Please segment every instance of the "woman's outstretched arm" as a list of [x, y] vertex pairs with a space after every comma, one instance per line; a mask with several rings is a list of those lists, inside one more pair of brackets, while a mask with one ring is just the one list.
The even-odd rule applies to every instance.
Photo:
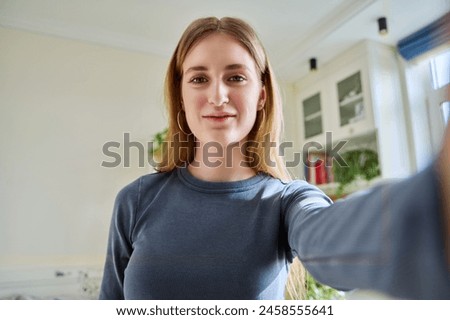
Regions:
[[356, 288], [377, 290], [396, 297], [411, 299], [450, 299], [450, 276], [448, 258], [450, 203], [450, 134], [448, 129], [442, 153], [436, 163], [412, 177], [399, 182], [379, 186], [366, 193], [329, 206], [323, 201], [311, 202], [306, 199], [313, 197], [320, 198], [313, 189], [299, 192], [286, 208], [285, 223], [291, 248], [314, 277], [321, 282], [340, 289], [352, 289]]
[[[447, 260], [447, 264], [450, 271], [450, 125], [447, 125], [447, 128], [444, 141], [442, 150], [440, 156], [438, 160], [438, 170], [440, 173], [440, 181], [442, 192], [443, 219], [445, 223], [445, 239], [444, 237], [445, 244], [445, 248]], [[449, 94], [450, 96], [450, 89]]]

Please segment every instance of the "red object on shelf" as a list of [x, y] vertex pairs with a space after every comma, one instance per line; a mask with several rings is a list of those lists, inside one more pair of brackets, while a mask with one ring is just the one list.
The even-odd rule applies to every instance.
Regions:
[[327, 183], [327, 174], [325, 166], [325, 162], [323, 159], [319, 158], [315, 163], [315, 172], [316, 184], [323, 184]]

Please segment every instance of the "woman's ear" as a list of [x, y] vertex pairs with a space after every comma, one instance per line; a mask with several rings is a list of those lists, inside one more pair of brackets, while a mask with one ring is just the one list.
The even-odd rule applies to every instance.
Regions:
[[262, 110], [264, 108], [267, 96], [266, 90], [265, 86], [262, 86], [262, 87], [259, 99], [258, 104], [257, 110]]

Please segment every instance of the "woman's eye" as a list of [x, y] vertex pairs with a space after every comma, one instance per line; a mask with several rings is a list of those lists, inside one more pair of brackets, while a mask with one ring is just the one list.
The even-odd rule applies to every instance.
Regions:
[[188, 82], [193, 83], [202, 83], [207, 82], [207, 79], [204, 77], [194, 77]]
[[238, 75], [237, 75], [230, 77], [229, 80], [232, 81], [241, 82], [246, 80], [245, 77]]

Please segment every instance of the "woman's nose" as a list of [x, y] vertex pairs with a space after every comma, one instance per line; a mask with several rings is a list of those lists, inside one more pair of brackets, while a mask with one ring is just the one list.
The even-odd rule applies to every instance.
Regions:
[[208, 102], [214, 106], [217, 107], [223, 106], [225, 104], [229, 102], [228, 93], [228, 91], [226, 85], [219, 81], [218, 81], [212, 85], [210, 89], [209, 94]]

